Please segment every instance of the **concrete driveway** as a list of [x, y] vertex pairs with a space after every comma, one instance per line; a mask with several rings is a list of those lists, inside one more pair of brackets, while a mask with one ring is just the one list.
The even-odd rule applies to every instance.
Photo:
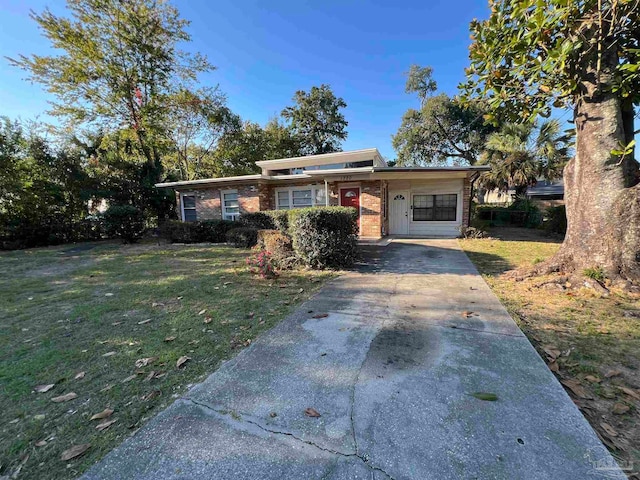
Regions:
[[[580, 413], [454, 240], [403, 240], [379, 249], [368, 264], [329, 283], [319, 294], [147, 424], [86, 474], [85, 479], [325, 479], [548, 479], [625, 478]], [[479, 392], [496, 394], [497, 401], [484, 401], [473, 396]], [[309, 407], [320, 413], [319, 418], [304, 415]]]

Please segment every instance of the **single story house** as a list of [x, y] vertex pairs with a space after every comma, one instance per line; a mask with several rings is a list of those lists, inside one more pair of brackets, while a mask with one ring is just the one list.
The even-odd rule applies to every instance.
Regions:
[[[564, 184], [562, 179], [551, 181], [543, 179], [539, 179], [535, 185], [528, 188], [525, 194], [526, 197], [543, 207], [562, 205], [564, 198]], [[515, 189], [511, 188], [506, 192], [502, 192], [498, 190], [485, 190], [479, 196], [480, 203], [487, 204], [511, 204], [515, 199]]]
[[367, 149], [256, 162], [262, 173], [252, 175], [159, 183], [156, 188], [175, 188], [181, 221], [213, 219], [236, 219], [244, 212], [335, 205], [355, 207], [359, 213], [359, 237], [376, 239], [388, 235], [458, 237], [460, 227], [469, 225], [471, 185], [480, 172], [489, 168], [484, 166], [463, 167], [457, 166], [427, 167], [388, 167], [378, 149]]

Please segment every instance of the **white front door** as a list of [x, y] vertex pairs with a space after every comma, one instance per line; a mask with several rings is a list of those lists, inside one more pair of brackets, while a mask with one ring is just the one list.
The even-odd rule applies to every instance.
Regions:
[[404, 235], [408, 234], [409, 216], [409, 191], [389, 191], [389, 224], [390, 234], [394, 235]]

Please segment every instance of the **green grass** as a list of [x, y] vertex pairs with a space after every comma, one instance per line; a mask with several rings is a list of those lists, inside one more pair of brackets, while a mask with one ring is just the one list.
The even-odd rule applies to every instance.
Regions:
[[[609, 297], [601, 298], [588, 289], [572, 288], [562, 289], [556, 285], [542, 285], [556, 276], [536, 277], [519, 281], [501, 274], [510, 269], [531, 266], [553, 255], [559, 249], [560, 241], [546, 238], [539, 231], [519, 229], [495, 229], [490, 239], [461, 240], [460, 244], [482, 275], [544, 359], [558, 368], [556, 375], [562, 380], [577, 381], [591, 398], [575, 398], [577, 404], [608, 447], [620, 458], [640, 465], [639, 439], [640, 435], [640, 417], [637, 410], [639, 402], [620, 388], [629, 388], [640, 396], [640, 300], [613, 290]], [[616, 415], [611, 412], [615, 403], [627, 404], [632, 409], [624, 415]], [[619, 434], [613, 438], [603, 430], [602, 423], [610, 424]], [[554, 363], [546, 351], [563, 352]], [[618, 371], [616, 375], [607, 378], [607, 372]]]
[[[137, 429], [190, 385], [202, 380], [220, 364], [246, 346], [260, 333], [272, 327], [318, 288], [332, 273], [304, 271], [285, 272], [276, 280], [263, 280], [249, 273], [244, 263], [249, 251], [220, 246], [121, 245], [100, 242], [92, 249], [81, 251], [69, 246], [0, 253], [0, 388], [0, 475], [10, 475], [23, 463], [19, 478], [59, 479], [76, 477]], [[88, 418], [106, 408], [115, 410], [110, 418], [118, 421], [101, 433]], [[60, 459], [61, 453], [72, 446], [89, 442], [92, 446], [82, 457], [66, 462]], [[50, 399], [70, 392], [78, 394], [77, 399], [55, 404]], [[34, 386], [55, 383], [54, 389], [44, 393], [33, 393]], [[156, 357], [148, 366], [136, 367], [136, 359]], [[191, 358], [182, 369], [176, 368], [176, 360], [185, 355]], [[85, 372], [83, 378], [74, 379], [79, 372]], [[45, 446], [35, 446], [39, 441], [47, 441]]]

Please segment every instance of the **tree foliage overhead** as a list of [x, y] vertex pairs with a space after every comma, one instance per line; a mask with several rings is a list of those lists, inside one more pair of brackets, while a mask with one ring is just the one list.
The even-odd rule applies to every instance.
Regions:
[[503, 125], [500, 131], [494, 133], [489, 136], [479, 164], [491, 165], [492, 169], [481, 174], [478, 180], [478, 184], [490, 190], [497, 189], [505, 192], [510, 188], [514, 187], [516, 195], [523, 195], [528, 187], [535, 185], [539, 179], [554, 180], [561, 178], [562, 170], [569, 159], [569, 146], [570, 138], [561, 132], [560, 123], [556, 120], [549, 120], [541, 123], [539, 128], [530, 123], [518, 124], [510, 123]]
[[280, 115], [288, 121], [293, 133], [300, 143], [300, 153], [304, 155], [322, 154], [341, 151], [341, 143], [346, 139], [348, 134], [346, 128], [348, 124], [341, 110], [347, 106], [346, 102], [341, 98], [335, 96], [329, 85], [323, 84], [319, 87], [313, 86], [309, 92], [301, 90], [297, 91], [294, 96], [295, 105], [285, 108]]
[[448, 163], [453, 162], [474, 165], [483, 149], [487, 135], [495, 130], [495, 127], [486, 124], [483, 117], [486, 112], [480, 102], [464, 105], [443, 93], [436, 95], [437, 85], [432, 76], [432, 67], [420, 67], [413, 64], [409, 70], [406, 85], [406, 93], [416, 93], [420, 100], [420, 109], [408, 109], [403, 116], [401, 125], [397, 133], [393, 137], [393, 145], [398, 154], [398, 166], [405, 166]]

